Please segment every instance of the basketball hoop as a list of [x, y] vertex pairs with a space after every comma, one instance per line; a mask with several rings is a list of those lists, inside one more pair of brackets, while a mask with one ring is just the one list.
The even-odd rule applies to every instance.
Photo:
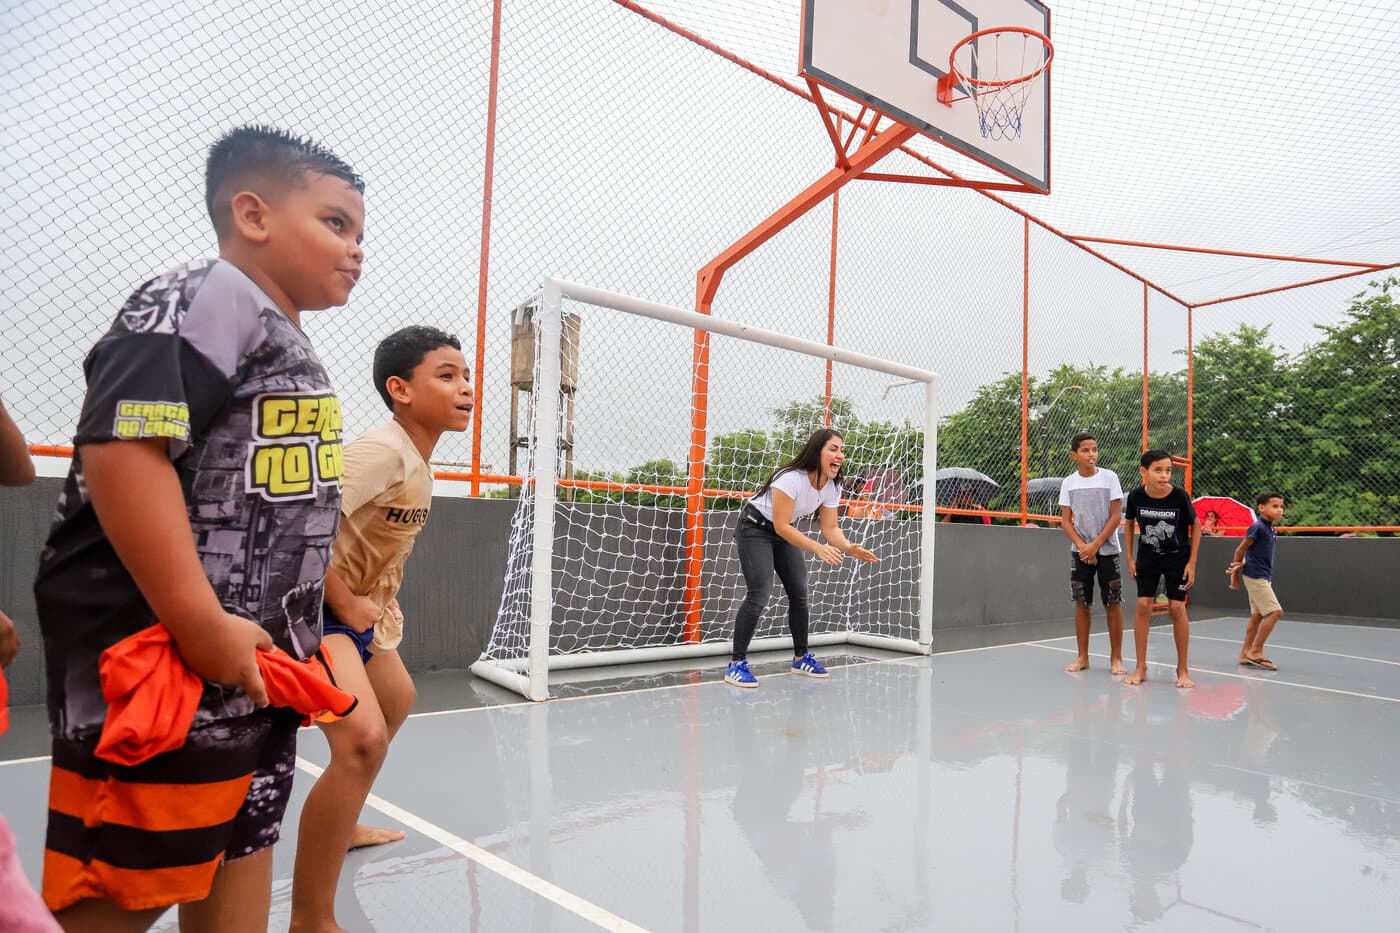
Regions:
[[[1036, 80], [1049, 69], [1053, 56], [1053, 45], [1046, 35], [1028, 28], [1008, 26], [982, 30], [968, 35], [955, 44], [949, 54], [949, 71], [938, 80], [937, 95], [940, 102], [950, 106], [954, 103], [954, 89], [959, 88], [973, 100], [978, 112], [981, 134], [985, 138], [1007, 140], [1020, 138], [1022, 128], [1022, 113]], [[967, 66], [960, 65], [957, 59], [962, 49], [968, 49]]]

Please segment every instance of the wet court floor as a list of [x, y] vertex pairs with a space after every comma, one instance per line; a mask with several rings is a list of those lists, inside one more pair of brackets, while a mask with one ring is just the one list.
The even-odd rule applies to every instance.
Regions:
[[[836, 658], [826, 682], [779, 673], [784, 665], [756, 665], [762, 687], [744, 692], [721, 683], [722, 661], [693, 673], [562, 688], [548, 704], [505, 703], [464, 690], [471, 703], [414, 715], [395, 741], [364, 819], [408, 831], [406, 841], [349, 855], [338, 912], [350, 931], [767, 930], [771, 931], [958, 930], [1394, 931], [1400, 928], [1400, 629], [1283, 621], [1268, 646], [1277, 674], [1236, 665], [1242, 619], [1213, 619], [1192, 625], [1193, 691], [1174, 688], [1171, 630], [1153, 629], [1149, 683], [1130, 688], [1108, 674], [1107, 636], [1096, 630], [1091, 671], [1067, 675], [1072, 637], [919, 658]], [[25, 868], [36, 879], [41, 855], [47, 761], [8, 736], [0, 752], [0, 803], [18, 835]], [[305, 731], [294, 799], [276, 856], [273, 930], [286, 928], [296, 816], [327, 749], [318, 732]]]

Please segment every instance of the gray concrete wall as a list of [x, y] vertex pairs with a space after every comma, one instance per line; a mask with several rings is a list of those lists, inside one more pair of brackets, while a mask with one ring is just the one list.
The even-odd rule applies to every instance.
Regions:
[[[939, 524], [935, 557], [936, 583], [935, 648], [943, 651], [1069, 634], [1068, 544], [1058, 530], [1015, 527]], [[408, 622], [401, 654], [410, 670], [461, 669], [476, 659], [487, 641], [502, 594], [513, 501], [439, 498], [408, 566], [400, 600]], [[1351, 539], [1283, 536], [1278, 543], [1276, 589], [1289, 615], [1329, 615], [1400, 625], [1400, 611], [1389, 585], [1400, 566], [1400, 539]], [[16, 621], [24, 646], [7, 674], [16, 706], [43, 701], [41, 652], [30, 585], [62, 481], [42, 478], [27, 490], [0, 490], [0, 605]], [[577, 582], [583, 547], [615, 549], [618, 541], [638, 542], [640, 529], [647, 528], [647, 540], [635, 546], [656, 572], [647, 585], [655, 592], [674, 592], [682, 584], [681, 515], [633, 506], [594, 506], [559, 529], [570, 538], [555, 578], [564, 604], [576, 611], [606, 612], [598, 595]], [[1237, 539], [1205, 539], [1192, 612], [1246, 612], [1244, 594], [1227, 590], [1223, 572]], [[911, 547], [915, 526], [889, 520], [866, 532], [866, 542], [890, 559], [885, 569], [912, 577]], [[706, 581], [704, 626], [726, 632], [743, 589], [739, 580]], [[818, 574], [813, 585], [814, 630], [829, 628], [839, 621], [833, 614], [839, 579]], [[709, 530], [707, 547], [713, 555], [733, 557], [729, 515], [724, 524]], [[896, 602], [857, 607], [855, 611], [906, 618], [910, 605]], [[784, 608], [779, 588], [762, 634], [781, 634]]]
[[[514, 501], [435, 498], [430, 520], [420, 536], [408, 566], [399, 599], [407, 621], [400, 654], [411, 671], [465, 668], [481, 654], [495, 618], [503, 586], [510, 522]], [[23, 643], [17, 660], [6, 671], [13, 705], [43, 702], [44, 682], [40, 639], [31, 591], [39, 550], [46, 537], [62, 480], [42, 477], [26, 489], [0, 489], [0, 606], [16, 623]]]
[[[1393, 585], [1400, 574], [1400, 538], [1346, 538], [1327, 536], [1298, 536], [1283, 534], [1277, 540], [1273, 585], [1286, 616], [1321, 615], [1387, 622], [1400, 625], [1400, 600]], [[1202, 543], [1198, 580], [1192, 595], [1193, 605], [1247, 614], [1247, 598], [1242, 591], [1229, 591], [1224, 571], [1241, 539], [1235, 538], [1205, 538]]]

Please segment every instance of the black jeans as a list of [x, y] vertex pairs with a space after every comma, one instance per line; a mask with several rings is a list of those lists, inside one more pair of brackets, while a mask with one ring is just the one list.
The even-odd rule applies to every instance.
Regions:
[[747, 594], [738, 612], [735, 627], [732, 660], [744, 659], [759, 619], [768, 604], [772, 591], [775, 571], [783, 585], [789, 601], [788, 619], [796, 656], [806, 654], [808, 647], [809, 614], [807, 568], [801, 550], [784, 540], [773, 530], [770, 523], [758, 524], [746, 517], [751, 511], [747, 506], [741, 513], [735, 534], [741, 566], [747, 587]]

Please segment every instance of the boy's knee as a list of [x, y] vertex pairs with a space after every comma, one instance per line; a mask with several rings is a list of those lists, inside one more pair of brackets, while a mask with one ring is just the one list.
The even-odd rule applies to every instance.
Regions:
[[345, 763], [358, 771], [377, 771], [386, 757], [389, 743], [387, 726], [381, 719], [370, 723], [355, 723], [356, 727], [334, 751], [342, 755]]
[[395, 697], [392, 709], [385, 706], [386, 725], [391, 733], [401, 726], [411, 712], [416, 703], [417, 691], [415, 686], [409, 682]]

